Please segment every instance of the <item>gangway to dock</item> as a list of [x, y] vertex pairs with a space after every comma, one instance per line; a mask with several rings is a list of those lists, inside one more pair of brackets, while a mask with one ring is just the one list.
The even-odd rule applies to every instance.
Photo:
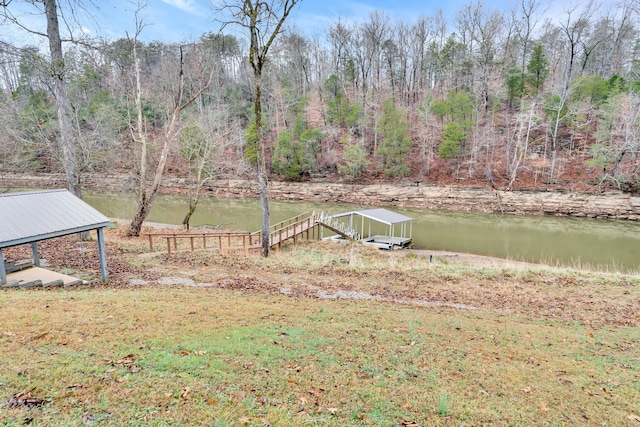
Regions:
[[[316, 240], [323, 239], [323, 228], [336, 234], [329, 239], [338, 239], [356, 241], [368, 246], [373, 246], [382, 249], [396, 249], [410, 246], [412, 239], [412, 218], [383, 209], [368, 209], [370, 210], [355, 211], [334, 215], [314, 211], [301, 214], [270, 226], [269, 237], [269, 247], [280, 247], [284, 242], [291, 241], [295, 244], [299, 239]], [[250, 232], [200, 232], [193, 230], [188, 232], [160, 233], [148, 233], [150, 250], [154, 251], [154, 239], [166, 240], [166, 247], [168, 254], [179, 250], [178, 241], [188, 241], [191, 251], [198, 249], [218, 250], [222, 253], [235, 249], [242, 249], [247, 256], [249, 250], [262, 248], [262, 231]], [[382, 226], [384, 233], [379, 233]]]
[[[314, 210], [313, 212], [306, 212], [289, 219], [280, 222], [271, 226], [269, 235], [270, 247], [280, 247], [283, 242], [291, 240], [295, 243], [299, 238], [303, 238], [306, 233], [306, 240], [320, 238], [319, 229], [318, 216]], [[261, 235], [260, 231], [253, 234]]]

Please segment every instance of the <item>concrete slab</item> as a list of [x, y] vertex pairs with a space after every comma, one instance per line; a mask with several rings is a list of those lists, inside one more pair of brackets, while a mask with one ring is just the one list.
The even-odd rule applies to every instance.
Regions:
[[84, 281], [75, 277], [55, 272], [39, 267], [33, 267], [7, 274], [7, 280], [9, 283], [13, 282], [17, 282], [20, 287], [34, 282], [41, 281], [41, 286], [59, 286], [60, 280], [66, 286], [85, 283]]

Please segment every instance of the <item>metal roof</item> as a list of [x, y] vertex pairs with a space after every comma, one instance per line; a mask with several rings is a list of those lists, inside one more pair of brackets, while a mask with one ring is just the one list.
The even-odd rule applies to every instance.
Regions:
[[359, 215], [385, 224], [390, 225], [412, 221], [413, 219], [404, 215], [393, 212], [383, 208], [376, 208], [372, 209], [354, 211], [335, 215], [331, 215], [336, 218], [353, 215]]
[[14, 246], [106, 227], [111, 225], [109, 218], [102, 214], [67, 190], [63, 189], [0, 194], [0, 248]]

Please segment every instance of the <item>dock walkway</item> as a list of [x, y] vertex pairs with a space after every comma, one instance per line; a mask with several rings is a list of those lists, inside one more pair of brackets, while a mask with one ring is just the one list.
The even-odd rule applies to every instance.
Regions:
[[[269, 243], [271, 248], [278, 247], [289, 240], [296, 243], [298, 239], [314, 240], [322, 238], [321, 229], [325, 228], [335, 233], [339, 238], [360, 242], [365, 245], [374, 246], [383, 249], [392, 249], [405, 247], [411, 244], [410, 230], [408, 234], [406, 224], [412, 222], [410, 218], [381, 209], [375, 209], [366, 211], [355, 211], [337, 215], [330, 215], [323, 212], [307, 212], [277, 223], [271, 226], [269, 232]], [[218, 250], [221, 254], [231, 250], [243, 250], [246, 256], [253, 249], [260, 249], [262, 245], [262, 232], [204, 232], [191, 230], [187, 232], [165, 233], [152, 233], [148, 234], [150, 250], [154, 251], [154, 239], [166, 240], [166, 248], [169, 255], [174, 251], [180, 250], [179, 241], [188, 241], [191, 251], [198, 249]], [[371, 222], [381, 222], [388, 232], [385, 236], [372, 232]], [[401, 231], [400, 236], [396, 235], [395, 228], [396, 224]], [[367, 227], [365, 231], [365, 219]]]

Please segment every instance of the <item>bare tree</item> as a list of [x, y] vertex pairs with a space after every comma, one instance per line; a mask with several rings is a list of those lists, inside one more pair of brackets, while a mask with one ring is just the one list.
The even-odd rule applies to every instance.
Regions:
[[533, 98], [529, 104], [523, 103], [518, 113], [514, 114], [514, 129], [507, 147], [507, 172], [509, 179], [507, 190], [512, 189], [517, 177], [518, 172], [527, 156], [532, 132], [534, 129], [538, 120], [536, 116], [537, 106], [537, 99]]
[[[62, 164], [65, 172], [67, 187], [72, 193], [81, 198], [80, 174], [77, 159], [77, 143], [74, 131], [72, 107], [68, 92], [66, 77], [66, 70], [62, 46], [62, 41], [75, 41], [71, 33], [67, 39], [62, 39], [59, 24], [59, 13], [56, 0], [41, 0], [28, 2], [37, 9], [39, 14], [43, 15], [46, 19], [46, 32], [41, 32], [29, 27], [27, 23], [21, 21], [13, 12], [10, 0], [5, 0], [0, 3], [0, 16], [9, 22], [31, 34], [47, 38], [49, 46], [50, 62], [50, 74], [52, 79], [58, 115], [58, 120], [60, 131], [60, 144], [62, 152]], [[68, 21], [64, 20], [69, 31]]]
[[478, 106], [482, 111], [486, 120], [490, 107], [490, 88], [494, 70], [498, 62], [498, 52], [501, 46], [501, 39], [504, 27], [504, 20], [501, 14], [496, 11], [490, 12], [486, 11], [484, 6], [480, 1], [469, 5], [459, 12], [457, 16], [458, 30], [478, 70], [475, 78], [478, 82], [480, 91]]
[[196, 101], [211, 84], [214, 68], [212, 68], [207, 81], [198, 88], [193, 90], [185, 101], [184, 90], [185, 82], [183, 50], [181, 46], [178, 70], [178, 79], [175, 91], [171, 117], [165, 129], [160, 137], [160, 141], [157, 145], [160, 150], [159, 158], [151, 182], [147, 182], [148, 165], [147, 160], [148, 139], [146, 133], [143, 117], [142, 94], [142, 78], [140, 68], [140, 61], [138, 49], [138, 37], [145, 26], [139, 16], [142, 6], [136, 12], [136, 32], [132, 41], [132, 51], [134, 63], [135, 81], [136, 86], [135, 95], [136, 112], [137, 112], [134, 136], [140, 147], [138, 202], [136, 213], [130, 224], [128, 231], [128, 236], [138, 236], [144, 221], [150, 212], [161, 183], [169, 154], [171, 149], [176, 143], [182, 130], [180, 126], [180, 116], [183, 110]]
[[294, 7], [302, 0], [236, 0], [236, 1], [224, 1], [219, 10], [229, 12], [228, 18], [224, 18], [223, 26], [231, 24], [240, 26], [248, 31], [250, 39], [249, 60], [253, 72], [254, 88], [254, 104], [255, 126], [258, 146], [257, 151], [258, 182], [261, 201], [262, 219], [262, 255], [267, 258], [270, 248], [270, 225], [268, 184], [268, 173], [266, 165], [264, 133], [262, 121], [262, 97], [263, 71], [268, 58], [269, 50], [278, 34], [282, 31], [285, 21]]
[[523, 73], [526, 69], [526, 64], [529, 56], [530, 46], [535, 29], [539, 19], [538, 11], [541, 5], [539, 0], [521, 0], [520, 7], [521, 18], [518, 21], [514, 29], [517, 35], [517, 38], [522, 48], [520, 68]]
[[588, 69], [589, 74], [611, 75], [615, 74], [622, 75], [628, 70], [629, 60], [633, 55], [634, 45], [638, 36], [638, 31], [634, 17], [633, 0], [624, 0], [611, 6], [606, 15], [596, 21], [588, 40], [584, 43], [585, 51], [583, 58], [583, 67]]
[[189, 207], [182, 223], [185, 228], [189, 229], [190, 220], [198, 205], [202, 189], [207, 182], [215, 177], [219, 170], [224, 170], [224, 153], [228, 147], [236, 146], [242, 139], [242, 131], [238, 122], [232, 119], [226, 106], [213, 105], [209, 107], [199, 115], [198, 121], [187, 126], [180, 137], [179, 146], [180, 155], [189, 163], [189, 176], [188, 185]]
[[594, 46], [586, 44], [591, 24], [591, 20], [596, 11], [597, 7], [595, 0], [591, 0], [583, 6], [570, 6], [566, 11], [566, 20], [562, 21], [560, 26], [566, 37], [567, 47], [566, 57], [567, 63], [565, 70], [565, 90], [568, 90], [574, 74], [576, 62], [579, 58], [580, 54], [589, 55]]

